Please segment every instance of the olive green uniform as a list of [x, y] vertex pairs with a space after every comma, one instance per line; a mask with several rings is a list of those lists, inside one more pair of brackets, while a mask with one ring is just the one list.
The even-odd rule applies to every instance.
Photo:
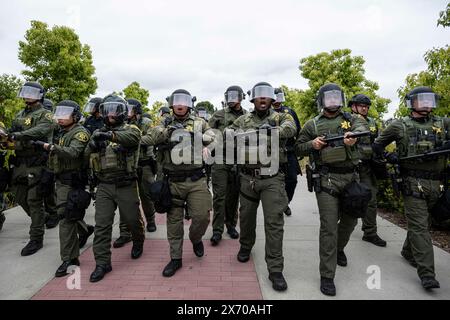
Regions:
[[[147, 223], [155, 223], [155, 208], [149, 194], [149, 185], [155, 181], [156, 167], [155, 157], [153, 147], [141, 144], [140, 149], [138, 166], [137, 170], [138, 176], [138, 182], [139, 196]], [[150, 119], [146, 118], [142, 118], [137, 121], [129, 122], [135, 125], [141, 130], [143, 136], [147, 133], [150, 128], [152, 123]], [[120, 221], [120, 237], [130, 237], [131, 235], [124, 222]]]
[[371, 166], [371, 162], [373, 155], [372, 144], [378, 135], [378, 128], [377, 124], [373, 118], [367, 117], [366, 119], [371, 135], [370, 137], [363, 137], [359, 139], [358, 146], [361, 155], [360, 174], [360, 182], [371, 188], [372, 197], [369, 202], [366, 215], [362, 220], [362, 230], [365, 236], [373, 236], [377, 234], [377, 224], [376, 220], [377, 214], [377, 198], [376, 198], [378, 190], [377, 185], [377, 181]]
[[[443, 156], [435, 159], [421, 160], [400, 161], [400, 169], [403, 179], [403, 191], [405, 215], [408, 223], [407, 230], [407, 236], [402, 251], [403, 255], [413, 259], [418, 264], [417, 271], [420, 278], [435, 276], [433, 246], [429, 230], [430, 220], [429, 210], [434, 206], [444, 189], [444, 174], [447, 164], [447, 157]], [[436, 116], [430, 116], [422, 120], [409, 116], [393, 121], [374, 142], [384, 147], [395, 141], [400, 158], [421, 154], [440, 146], [445, 141], [450, 139], [450, 119]]]
[[96, 196], [94, 242], [93, 249], [95, 258], [97, 265], [106, 265], [111, 263], [111, 246], [112, 228], [116, 208], [118, 207], [122, 219], [126, 224], [132, 235], [133, 242], [137, 244], [144, 242], [145, 238], [143, 221], [140, 213], [136, 171], [139, 154], [139, 146], [141, 135], [139, 128], [134, 125], [122, 124], [115, 127], [105, 127], [99, 130], [106, 132], [110, 130], [114, 133], [113, 141], [107, 141], [99, 150], [92, 150], [90, 144], [86, 150], [86, 154], [90, 159], [90, 165], [94, 172], [99, 182]]
[[[207, 229], [210, 219], [210, 212], [212, 208], [212, 203], [211, 194], [208, 188], [204, 167], [201, 156], [201, 150], [191, 150], [196, 146], [192, 141], [194, 135], [201, 135], [195, 140], [204, 146], [213, 143], [215, 137], [204, 120], [190, 114], [186, 119], [171, 118], [162, 125], [150, 129], [147, 135], [142, 138], [142, 144], [158, 146], [160, 151], [158, 152], [164, 152], [162, 167], [164, 174], [168, 176], [172, 198], [172, 207], [167, 214], [167, 235], [170, 246], [170, 253], [171, 259], [182, 259], [182, 251], [184, 232], [184, 222], [183, 224], [185, 202], [192, 219], [192, 222], [189, 229], [189, 238], [194, 245], [200, 242]], [[184, 140], [191, 143], [184, 147], [182, 152], [187, 154], [191, 151], [191, 158], [183, 163], [179, 164], [175, 164], [172, 158], [172, 152], [174, 148], [174, 144], [170, 144], [171, 135], [168, 126], [173, 126], [180, 123], [191, 138]]]
[[304, 125], [296, 144], [296, 150], [297, 156], [310, 156], [310, 161], [315, 162], [316, 170], [320, 175], [322, 192], [316, 194], [320, 217], [320, 236], [319, 240], [320, 272], [322, 277], [334, 279], [337, 262], [337, 252], [344, 250], [357, 223], [357, 219], [340, 212], [338, 195], [343, 191], [344, 187], [354, 179], [359, 182], [357, 170], [360, 156], [356, 146], [349, 147], [343, 144], [335, 147], [329, 146], [319, 151], [315, 151], [312, 146], [312, 142], [316, 137], [326, 135], [342, 135], [347, 131], [356, 132], [367, 131], [367, 124], [361, 116], [353, 115], [346, 113], [341, 112], [334, 118], [326, 118], [322, 112], [315, 118], [310, 120]]
[[53, 123], [52, 118], [52, 113], [44, 108], [39, 102], [36, 106], [28, 107], [18, 113], [13, 121], [12, 130], [15, 134], [15, 143], [16, 161], [12, 179], [12, 191], [15, 195], [15, 200], [25, 211], [31, 217], [30, 236], [30, 240], [42, 241], [44, 234], [44, 209], [43, 196], [39, 191], [39, 182], [47, 161], [47, 154], [40, 148], [36, 148], [29, 143], [33, 140], [50, 141]]
[[[288, 205], [288, 200], [285, 189], [285, 176], [281, 171], [275, 172], [271, 175], [263, 175], [259, 174], [264, 167], [258, 159], [257, 164], [251, 164], [248, 162], [240, 166], [241, 175], [240, 182], [241, 187], [240, 190], [240, 242], [241, 248], [250, 251], [254, 246], [256, 239], [256, 232], [257, 210], [260, 202], [262, 202], [264, 219], [265, 239], [265, 258], [269, 273], [276, 272], [282, 272], [284, 267], [283, 247], [284, 223], [284, 212]], [[296, 132], [296, 126], [291, 114], [277, 113], [270, 108], [265, 115], [261, 116], [255, 111], [245, 114], [237, 119], [229, 128], [235, 130], [240, 129], [247, 131], [258, 129], [264, 124], [268, 124], [279, 129], [280, 147], [273, 152], [279, 152], [279, 157], [280, 163], [286, 162], [287, 156], [284, 146], [287, 140], [295, 136]], [[262, 145], [258, 145], [256, 150], [252, 150], [248, 147], [245, 148], [247, 153], [257, 152]]]
[[[49, 168], [56, 174], [56, 193], [57, 199], [58, 215], [64, 217], [65, 208], [67, 203], [68, 194], [73, 188], [77, 181], [73, 181], [81, 176], [78, 174], [83, 170], [87, 170], [84, 166], [84, 152], [90, 136], [89, 131], [79, 124], [75, 124], [69, 131], [65, 131], [59, 138], [58, 144], [55, 144], [49, 156]], [[70, 221], [64, 218], [60, 222], [59, 232], [60, 242], [60, 253], [62, 261], [69, 261], [80, 256], [78, 233], [79, 223], [85, 225], [83, 221], [75, 222]]]
[[[223, 164], [213, 164], [212, 169], [213, 201], [214, 212], [212, 225], [213, 227], [213, 232], [222, 234], [224, 230], [224, 224], [228, 227], [236, 227], [238, 218], [239, 192], [239, 179], [237, 165]], [[248, 112], [242, 108], [238, 111], [228, 107], [218, 111], [213, 114], [209, 122], [210, 128], [219, 130], [223, 133], [224, 129], [231, 125], [239, 117]], [[224, 143], [223, 155], [226, 156], [225, 144]]]

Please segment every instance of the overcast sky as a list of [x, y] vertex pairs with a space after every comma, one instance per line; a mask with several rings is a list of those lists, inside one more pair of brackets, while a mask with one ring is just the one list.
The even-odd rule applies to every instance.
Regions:
[[113, 91], [121, 90], [134, 80], [150, 91], [150, 104], [167, 96], [175, 89], [185, 88], [200, 101], [209, 100], [219, 109], [226, 88], [231, 85], [241, 85], [246, 92], [257, 82], [266, 81], [275, 86], [283, 84], [293, 88], [307, 89], [307, 81], [302, 78], [298, 69], [300, 58], [335, 49], [350, 48], [354, 55], [361, 55], [365, 58], [366, 77], [380, 84], [379, 94], [392, 100], [389, 116], [398, 105], [397, 90], [403, 83], [407, 74], [424, 70], [423, 53], [432, 48], [449, 44], [450, 30], [436, 27], [439, 12], [445, 9], [448, 0], [295, 0], [255, 1], [235, 0], [219, 1], [207, 0], [98, 1], [2, 0], [0, 15], [0, 73], [19, 74], [24, 67], [17, 58], [18, 42], [22, 40], [31, 20], [40, 20], [52, 25], [66, 25], [75, 28], [82, 43], [89, 44], [92, 50], [98, 83], [97, 95], [103, 96]]

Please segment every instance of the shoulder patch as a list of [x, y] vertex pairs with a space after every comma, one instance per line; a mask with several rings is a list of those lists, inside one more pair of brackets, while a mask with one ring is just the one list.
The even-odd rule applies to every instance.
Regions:
[[89, 136], [84, 132], [80, 132], [75, 135], [75, 137], [76, 139], [84, 143], [88, 142], [89, 140]]
[[48, 120], [51, 121], [53, 121], [53, 114], [51, 113], [46, 113], [44, 117]]

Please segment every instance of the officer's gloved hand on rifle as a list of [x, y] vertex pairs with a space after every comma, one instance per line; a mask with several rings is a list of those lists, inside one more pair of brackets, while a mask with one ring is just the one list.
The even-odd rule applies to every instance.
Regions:
[[48, 145], [48, 143], [43, 141], [32, 141], [29, 143], [37, 148], [41, 148], [45, 150], [46, 151], [48, 151], [48, 148], [47, 150], [46, 145]]
[[179, 130], [183, 130], [184, 128], [184, 126], [180, 123], [175, 123], [177, 124], [167, 126], [167, 130], [170, 136], [174, 131]]
[[398, 164], [399, 162], [399, 157], [397, 153], [393, 152], [391, 153], [386, 153], [385, 156], [386, 161], [391, 164]]
[[257, 129], [262, 130], [267, 130], [267, 135], [271, 135], [271, 131], [276, 128], [277, 127], [275, 127], [271, 125], [266, 123], [267, 124], [263, 124]]
[[106, 132], [97, 131], [92, 135], [92, 139], [96, 141], [112, 141], [114, 136], [113, 132], [110, 131]]

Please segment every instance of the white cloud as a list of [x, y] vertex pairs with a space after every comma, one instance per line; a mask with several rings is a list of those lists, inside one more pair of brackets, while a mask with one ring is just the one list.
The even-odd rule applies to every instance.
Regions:
[[276, 86], [284, 84], [290, 87], [306, 88], [307, 81], [301, 78], [298, 68], [299, 60], [309, 55], [340, 48], [351, 48], [354, 55], [362, 55], [366, 60], [366, 76], [380, 84], [380, 94], [393, 100], [392, 110], [398, 102], [396, 90], [402, 85], [406, 75], [424, 69], [423, 53], [434, 46], [442, 46], [448, 43], [448, 30], [436, 27], [437, 14], [446, 7], [447, 0], [405, 0], [391, 1], [385, 0], [347, 1], [317, 0], [240, 1], [232, 0], [224, 2], [200, 0], [106, 1], [32, 1], [19, 0], [2, 3], [0, 34], [0, 45], [2, 49], [1, 72], [19, 74], [23, 67], [17, 59], [18, 40], [22, 40], [31, 20], [43, 20], [51, 26], [64, 24], [75, 28], [82, 42], [91, 45], [98, 78], [98, 95], [120, 90], [133, 81], [138, 81], [151, 92], [150, 102], [163, 99], [177, 88], [185, 88], [202, 100], [210, 100], [219, 108], [225, 88], [236, 83], [248, 91], [256, 82], [267, 81]]

